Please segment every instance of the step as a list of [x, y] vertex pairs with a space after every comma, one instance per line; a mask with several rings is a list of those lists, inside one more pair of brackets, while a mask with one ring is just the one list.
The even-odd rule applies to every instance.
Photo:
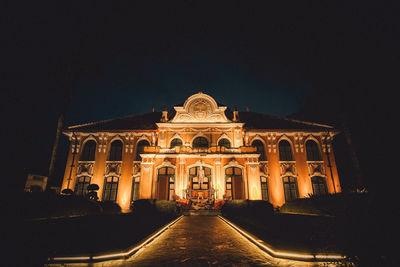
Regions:
[[198, 216], [196, 215], [205, 216], [216, 216], [221, 214], [220, 211], [216, 210], [188, 210], [183, 212], [183, 215], [188, 216]]

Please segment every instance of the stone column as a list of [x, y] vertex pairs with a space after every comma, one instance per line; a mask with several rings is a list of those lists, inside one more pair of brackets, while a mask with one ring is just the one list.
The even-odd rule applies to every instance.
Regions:
[[255, 159], [250, 159], [246, 161], [247, 182], [246, 186], [248, 186], [247, 191], [248, 193], [247, 198], [251, 200], [258, 200], [262, 199], [261, 192], [260, 176], [259, 169], [259, 162], [254, 160]]
[[124, 145], [124, 148], [122, 154], [121, 175], [119, 181], [118, 189], [117, 202], [120, 205], [123, 212], [126, 212], [130, 210], [130, 205], [132, 185], [132, 177], [134, 154], [130, 152], [129, 145], [129, 141], [127, 140]]
[[185, 172], [185, 164], [186, 162], [184, 158], [182, 157], [178, 157], [176, 161], [177, 168], [177, 182], [175, 186], [176, 186], [176, 194], [180, 196], [181, 198], [185, 197], [185, 192], [184, 192], [187, 188], [187, 176]]
[[312, 188], [311, 181], [308, 172], [308, 166], [307, 161], [306, 154], [303, 143], [303, 138], [302, 136], [297, 134], [294, 139], [294, 141], [295, 147], [293, 152], [295, 161], [296, 162], [297, 178], [298, 189], [299, 193], [299, 197], [302, 198], [307, 197], [308, 195], [313, 193]]
[[154, 163], [151, 159], [147, 159], [143, 158], [142, 160], [141, 167], [141, 180], [139, 190], [139, 194], [141, 199], [148, 199], [153, 198], [152, 194], [152, 190], [155, 185], [153, 185], [153, 173]]
[[100, 201], [102, 198], [104, 182], [104, 177], [106, 164], [107, 154], [108, 149], [107, 136], [104, 134], [99, 137], [99, 142], [96, 150], [95, 161], [93, 169], [93, 177], [91, 183], [97, 184], [99, 186], [98, 195]]
[[267, 154], [269, 173], [270, 171], [270, 177], [268, 183], [268, 189], [269, 193], [270, 201], [275, 207], [283, 205], [285, 201], [283, 189], [283, 185], [281, 177], [280, 170], [279, 153], [277, 147], [275, 133], [268, 138], [268, 150]]
[[213, 176], [213, 181], [214, 189], [216, 190], [217, 196], [216, 194], [216, 199], [222, 199], [225, 191], [225, 188], [224, 177], [222, 173], [222, 166], [221, 159], [215, 159], [214, 163], [215, 165], [215, 179]]

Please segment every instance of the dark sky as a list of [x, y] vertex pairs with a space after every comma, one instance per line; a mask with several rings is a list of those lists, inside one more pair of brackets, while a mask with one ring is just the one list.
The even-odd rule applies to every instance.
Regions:
[[[399, 60], [398, 7], [388, 1], [383, 4], [347, 1], [295, 1], [291, 2], [269, 1], [206, 1], [108, 1], [104, 4], [97, 1], [78, 1], [74, 4], [68, 1], [26, 2], [4, 5], [2, 20], [6, 27], [3, 35], [2, 84], [5, 100], [2, 109], [8, 128], [9, 139], [17, 140], [18, 148], [11, 159], [18, 163], [16, 184], [24, 183], [26, 172], [33, 171], [46, 174], [56, 129], [57, 118], [69, 90], [72, 97], [66, 112], [66, 125], [95, 121], [137, 113], [148, 112], [181, 103], [191, 94], [202, 91], [211, 95], [219, 102], [228, 106], [281, 116], [286, 116], [295, 112], [303, 105], [308, 97], [317, 93], [327, 98], [343, 95], [357, 103], [365, 97], [363, 108], [375, 102], [375, 92], [393, 92], [394, 75], [399, 70], [394, 67]], [[61, 176], [65, 165], [67, 140], [62, 137], [57, 167], [57, 175]]]

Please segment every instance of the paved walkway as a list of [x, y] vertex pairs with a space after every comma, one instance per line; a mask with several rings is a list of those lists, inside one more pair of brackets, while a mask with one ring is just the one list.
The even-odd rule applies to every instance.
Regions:
[[316, 264], [308, 263], [304, 262], [273, 258], [261, 250], [238, 233], [216, 216], [186, 216], [177, 223], [161, 235], [148, 245], [140, 250], [130, 258], [125, 260], [114, 260], [89, 264], [69, 264], [64, 266], [155, 266], [189, 266], [193, 267], [198, 266], [315, 266]]

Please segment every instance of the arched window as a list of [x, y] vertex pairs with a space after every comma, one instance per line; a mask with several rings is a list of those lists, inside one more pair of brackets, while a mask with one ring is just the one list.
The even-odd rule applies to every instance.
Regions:
[[78, 177], [76, 182], [75, 187], [74, 193], [77, 195], [86, 195], [87, 193], [87, 188], [90, 183], [91, 177], [87, 176], [82, 176]]
[[265, 154], [264, 146], [263, 142], [259, 140], [256, 140], [252, 142], [252, 146], [257, 148], [257, 153], [260, 153], [259, 161], [265, 161], [267, 160]]
[[[205, 189], [209, 189], [210, 184], [211, 180], [211, 168], [207, 167], [196, 166], [189, 169], [189, 180], [191, 184], [191, 188], [194, 190]], [[204, 172], [204, 176], [203, 177], [201, 181], [200, 178], [200, 172]]]
[[118, 186], [119, 178], [118, 176], [109, 176], [105, 178], [104, 190], [103, 197], [103, 201], [116, 201], [117, 197]]
[[176, 146], [181, 146], [183, 145], [182, 140], [178, 138], [174, 138], [171, 142], [170, 148], [174, 148]]
[[123, 145], [121, 141], [120, 140], [116, 140], [111, 143], [111, 145], [108, 160], [109, 161], [122, 161], [122, 149]]
[[175, 190], [174, 181], [175, 181], [174, 176], [174, 169], [170, 167], [163, 167], [158, 170], [158, 178], [157, 195], [157, 199], [164, 200], [173, 200], [173, 198], [175, 194]]
[[137, 143], [136, 151], [136, 155], [135, 159], [136, 161], [140, 161], [142, 160], [140, 154], [142, 154], [144, 151], [144, 147], [149, 146], [150, 146], [149, 142], [146, 140], [142, 140]]
[[290, 144], [287, 140], [281, 140], [279, 143], [279, 160], [282, 161], [294, 161], [293, 156]]
[[290, 176], [286, 176], [282, 178], [283, 180], [284, 193], [285, 197], [285, 201], [290, 201], [298, 198], [298, 193], [296, 177]]
[[243, 199], [243, 190], [242, 175], [242, 171], [240, 168], [234, 167], [228, 167], [225, 172], [226, 172], [226, 197], [230, 199]]
[[262, 200], [266, 200], [267, 201], [269, 200], [268, 193], [268, 178], [264, 176], [262, 176], [260, 177], [261, 185], [261, 190], [262, 196]]
[[229, 140], [225, 138], [223, 138], [219, 140], [218, 145], [219, 146], [221, 146], [222, 148], [222, 146], [227, 148], [231, 148], [231, 144]]
[[208, 140], [204, 137], [198, 136], [200, 137], [196, 137], [193, 141], [192, 147], [195, 148], [208, 148]]
[[94, 161], [95, 159], [96, 146], [96, 142], [93, 140], [88, 140], [84, 145], [84, 147], [80, 156], [80, 161]]
[[325, 195], [328, 193], [327, 190], [326, 182], [325, 178], [318, 176], [313, 176], [315, 177], [311, 177], [312, 186], [313, 190], [313, 194], [316, 196]]
[[309, 161], [322, 161], [322, 159], [318, 146], [316, 142], [312, 140], [308, 140], [306, 143], [306, 147], [307, 159]]

